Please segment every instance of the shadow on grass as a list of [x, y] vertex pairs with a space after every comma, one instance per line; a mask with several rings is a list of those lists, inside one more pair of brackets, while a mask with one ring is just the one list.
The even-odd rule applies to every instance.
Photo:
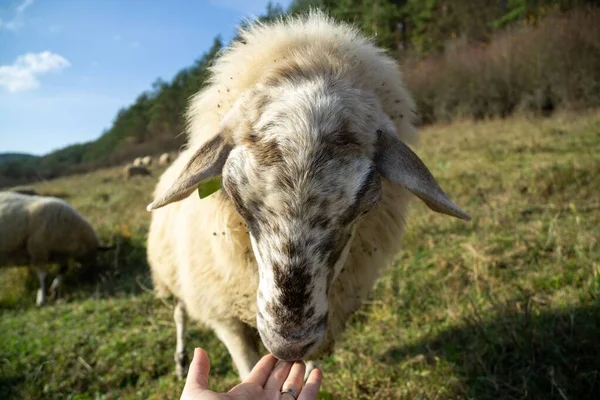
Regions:
[[[147, 262], [145, 240], [140, 237], [116, 237], [113, 241], [117, 243], [117, 248], [98, 255], [96, 266], [80, 265], [72, 261], [65, 273], [61, 291], [60, 302], [68, 302], [91, 298], [100, 298], [130, 296], [135, 296], [152, 289], [152, 285], [149, 267]], [[39, 285], [38, 279], [34, 270], [24, 267], [19, 267], [18, 277], [14, 283], [21, 288], [2, 288], [7, 291], [0, 302], [0, 309], [18, 309], [34, 307], [36, 295]], [[57, 275], [60, 269], [58, 265], [47, 266], [48, 274], [45, 285], [49, 288], [52, 281]], [[52, 306], [56, 301], [50, 298], [47, 306]], [[12, 290], [18, 291], [12, 296], [6, 296]]]
[[19, 386], [25, 382], [25, 376], [0, 376], [0, 398], [5, 399], [12, 399], [19, 398]]
[[409, 347], [391, 347], [382, 357], [382, 361], [392, 364], [418, 359], [433, 364], [436, 357], [447, 360], [454, 364], [461, 379], [465, 397], [476, 399], [600, 399], [600, 304], [596, 303], [561, 311], [533, 313], [513, 310], [501, 313], [492, 320], [483, 321], [475, 317], [463, 326], [450, 329]]
[[93, 296], [97, 298], [138, 295], [146, 291], [152, 290], [149, 266], [147, 262], [145, 240], [133, 237], [117, 237], [115, 240], [117, 248], [98, 255], [97, 265], [93, 267], [70, 268], [65, 277], [63, 294], [62, 298], [67, 301], [71, 298], [79, 298]]

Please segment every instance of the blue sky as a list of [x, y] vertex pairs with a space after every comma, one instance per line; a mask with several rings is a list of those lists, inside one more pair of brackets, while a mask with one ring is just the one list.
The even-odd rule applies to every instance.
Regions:
[[[188, 66], [211, 46], [214, 36], [220, 34], [226, 43], [234, 36], [236, 26], [243, 18], [259, 15], [266, 11], [267, 0], [0, 0], [0, 152], [24, 152], [41, 155], [70, 144], [93, 140], [109, 127], [119, 108], [130, 104], [159, 77], [169, 81], [180, 69]], [[285, 7], [291, 0], [273, 1]]]

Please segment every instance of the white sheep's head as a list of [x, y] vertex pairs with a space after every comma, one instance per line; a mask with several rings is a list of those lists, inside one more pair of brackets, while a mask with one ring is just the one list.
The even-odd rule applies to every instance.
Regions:
[[466, 219], [470, 217], [450, 201], [423, 163], [397, 136], [391, 119], [384, 114], [375, 94], [351, 88], [343, 82], [316, 78], [302, 82], [292, 80], [272, 85], [260, 85], [245, 93], [224, 118], [221, 131], [197, 150], [171, 188], [147, 208], [151, 210], [190, 196], [200, 183], [220, 175], [224, 192], [248, 225], [253, 250], [259, 271], [259, 285], [257, 295], [257, 326], [264, 344], [277, 358], [285, 360], [304, 359], [322, 343], [327, 331], [329, 289], [345, 262], [357, 223], [361, 217], [378, 206], [382, 195], [382, 179], [386, 179], [410, 190], [435, 211]]

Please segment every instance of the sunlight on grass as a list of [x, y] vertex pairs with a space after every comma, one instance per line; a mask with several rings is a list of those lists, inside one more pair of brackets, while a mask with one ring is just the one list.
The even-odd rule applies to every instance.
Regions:
[[[324, 362], [324, 398], [389, 399], [503, 399], [524, 398], [547, 399], [600, 399], [600, 243], [600, 113], [562, 114], [546, 119], [517, 118], [477, 123], [462, 122], [425, 128], [419, 153], [452, 199], [473, 215], [470, 224], [431, 212], [419, 202], [414, 202], [402, 250], [394, 263], [379, 280], [368, 302], [355, 314], [335, 355]], [[119, 243], [119, 253], [104, 257], [99, 271], [74, 269], [67, 279], [64, 299], [41, 310], [34, 307], [36, 281], [23, 269], [0, 270], [0, 331], [0, 398], [147, 399], [178, 398], [183, 385], [173, 376], [175, 336], [170, 304], [153, 299], [145, 256], [145, 240], [150, 216], [145, 210], [160, 170], [153, 171], [153, 177], [124, 181], [119, 168], [37, 184], [34, 188], [43, 192], [61, 194], [92, 221], [106, 243]], [[218, 390], [231, 387], [237, 380], [226, 349], [209, 330], [194, 326], [189, 335], [189, 352], [194, 345], [208, 349], [212, 362], [212, 382]]]

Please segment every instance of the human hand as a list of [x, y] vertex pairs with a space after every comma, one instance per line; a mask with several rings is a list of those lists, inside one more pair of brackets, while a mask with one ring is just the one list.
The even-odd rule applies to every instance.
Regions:
[[[206, 352], [200, 348], [195, 348], [194, 356], [190, 366], [181, 400], [316, 400], [322, 380], [322, 372], [317, 369], [312, 370], [305, 385], [304, 382], [305, 364], [301, 362], [282, 362], [277, 365], [277, 359], [270, 354], [265, 356], [258, 362], [244, 381], [234, 387], [227, 393], [217, 393], [210, 390], [208, 378], [210, 370], [210, 361]], [[281, 391], [290, 391], [285, 394]]]

